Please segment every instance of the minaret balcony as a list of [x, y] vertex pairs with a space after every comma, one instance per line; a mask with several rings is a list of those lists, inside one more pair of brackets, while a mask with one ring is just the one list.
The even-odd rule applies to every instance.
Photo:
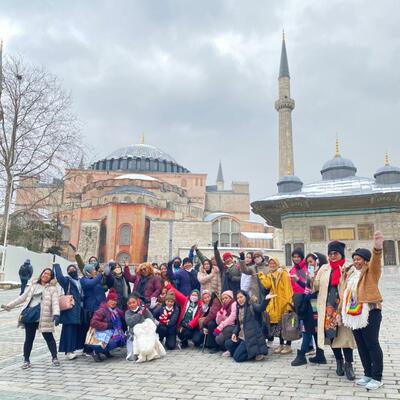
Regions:
[[279, 99], [275, 101], [275, 109], [278, 111], [282, 109], [286, 109], [293, 110], [295, 107], [295, 102], [293, 99], [289, 98], [282, 98], [284, 99]]

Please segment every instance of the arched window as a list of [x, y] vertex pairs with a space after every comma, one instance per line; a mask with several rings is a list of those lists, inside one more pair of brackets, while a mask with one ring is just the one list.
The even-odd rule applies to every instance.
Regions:
[[213, 222], [212, 227], [212, 235], [213, 241], [219, 240], [221, 247], [240, 247], [240, 225], [237, 221], [232, 218], [223, 217]]
[[130, 262], [130, 257], [129, 253], [125, 252], [122, 252], [118, 254], [116, 258], [116, 262], [120, 264], [121, 265], [123, 265], [125, 262], [126, 260], [129, 264]]
[[130, 245], [131, 241], [131, 231], [132, 233], [131, 225], [127, 224], [123, 224], [120, 226], [119, 233], [119, 245]]

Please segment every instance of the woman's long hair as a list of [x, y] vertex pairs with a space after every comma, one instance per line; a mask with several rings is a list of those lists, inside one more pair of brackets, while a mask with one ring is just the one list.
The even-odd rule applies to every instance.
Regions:
[[52, 269], [50, 268], [44, 268], [40, 274], [38, 279], [37, 282], [37, 283], [42, 284], [42, 281], [41, 281], [43, 273], [46, 271], [50, 271], [51, 275], [51, 277], [50, 281], [54, 279], [54, 273]]

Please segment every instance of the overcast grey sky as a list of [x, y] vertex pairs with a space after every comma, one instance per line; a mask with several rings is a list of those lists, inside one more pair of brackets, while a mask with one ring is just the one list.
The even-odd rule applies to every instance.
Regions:
[[399, 100], [400, 30], [400, 1], [331, 1], [313, 0], [291, 1], [223, 1], [213, 0], [191, 1], [131, 0], [88, 1], [0, 0], [0, 32], [5, 38], [5, 54], [21, 54], [26, 60], [43, 65], [62, 79], [64, 87], [71, 91], [77, 115], [82, 122], [84, 139], [88, 145], [91, 160], [102, 157], [119, 147], [138, 142], [143, 131], [146, 143], [158, 146], [191, 171], [208, 173], [208, 184], [215, 181], [219, 158], [222, 162], [226, 185], [233, 180], [249, 180], [252, 200], [259, 199], [275, 192], [278, 172], [277, 160], [278, 116], [274, 109], [281, 44], [281, 30], [285, 28], [290, 71], [292, 96], [296, 102], [293, 118], [295, 172], [305, 182], [318, 181], [322, 164], [334, 155], [336, 131], [340, 136], [342, 155], [353, 160], [360, 176], [371, 176], [384, 162], [384, 152], [388, 148], [392, 164], [400, 165], [400, 104]]

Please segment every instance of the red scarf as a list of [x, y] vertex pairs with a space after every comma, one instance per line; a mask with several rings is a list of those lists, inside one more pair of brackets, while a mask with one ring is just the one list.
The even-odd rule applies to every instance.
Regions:
[[338, 286], [340, 282], [341, 274], [341, 268], [344, 264], [345, 263], [345, 259], [344, 258], [336, 262], [330, 261], [329, 263], [332, 270], [330, 284], [332, 286]]

